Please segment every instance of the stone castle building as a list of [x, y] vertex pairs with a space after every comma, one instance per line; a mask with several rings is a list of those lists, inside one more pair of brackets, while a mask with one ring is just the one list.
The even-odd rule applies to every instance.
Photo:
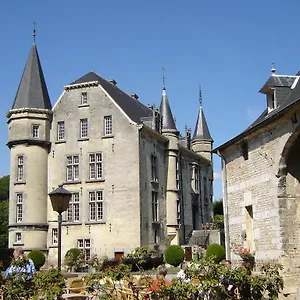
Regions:
[[284, 267], [285, 293], [295, 294], [300, 284], [300, 187], [299, 181], [300, 177], [300, 85], [299, 74], [294, 76], [280, 75], [273, 74], [259, 91], [264, 95], [266, 103], [266, 109], [245, 131], [214, 150], [222, 157], [223, 167], [223, 197], [225, 220], [227, 252], [227, 257], [235, 260], [239, 258], [235, 253], [236, 247], [246, 247], [254, 251], [257, 264], [265, 262], [280, 262]]
[[65, 86], [62, 95], [52, 108], [35, 42], [33, 43], [12, 108], [7, 114], [8, 122], [8, 145], [11, 155], [10, 184], [9, 243], [10, 247], [20, 245], [26, 250], [39, 249], [48, 253], [49, 263], [55, 264], [57, 260], [57, 215], [52, 209], [48, 194], [61, 184], [73, 194], [67, 211], [64, 215], [62, 234], [62, 255], [70, 248], [77, 247], [85, 250], [87, 258], [94, 252], [111, 257], [128, 253], [138, 246], [145, 245], [163, 250], [169, 244], [186, 244], [194, 230], [200, 229], [203, 223], [210, 222], [212, 218], [212, 141], [202, 107], [200, 109], [193, 137], [188, 129], [184, 137], [180, 135], [173, 118], [165, 87], [163, 88], [160, 109], [146, 106], [139, 101], [137, 95], [129, 95], [118, 88], [115, 80], [107, 80], [93, 72], [89, 73]]

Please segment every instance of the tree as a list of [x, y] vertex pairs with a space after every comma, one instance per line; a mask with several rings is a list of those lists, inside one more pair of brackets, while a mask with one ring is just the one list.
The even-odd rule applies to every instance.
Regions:
[[8, 200], [9, 196], [9, 175], [0, 178], [0, 248], [4, 248], [8, 246], [8, 224], [9, 208], [9, 204]]
[[221, 198], [220, 200], [214, 201], [213, 204], [213, 210], [214, 216], [219, 215], [221, 215], [225, 214], [223, 212], [223, 201]]

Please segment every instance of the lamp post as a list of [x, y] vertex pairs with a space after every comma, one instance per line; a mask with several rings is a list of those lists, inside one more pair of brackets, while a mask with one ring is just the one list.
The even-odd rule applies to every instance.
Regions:
[[61, 270], [61, 242], [62, 222], [62, 213], [67, 210], [69, 206], [69, 202], [72, 195], [72, 193], [65, 189], [64, 189], [62, 185], [59, 185], [58, 188], [53, 191], [49, 193], [49, 195], [54, 212], [55, 210], [58, 214], [58, 268], [60, 272]]

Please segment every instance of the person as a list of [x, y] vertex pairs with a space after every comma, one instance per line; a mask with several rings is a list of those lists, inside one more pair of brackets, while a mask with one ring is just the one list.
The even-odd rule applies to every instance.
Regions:
[[159, 291], [161, 290], [160, 286], [163, 285], [168, 286], [172, 284], [171, 281], [167, 280], [166, 277], [167, 273], [167, 269], [165, 265], [159, 265], [157, 269], [157, 279], [152, 281], [149, 288], [148, 287], [147, 294], [148, 294], [154, 291]]
[[232, 262], [229, 260], [225, 260], [225, 266], [229, 269], [233, 268], [232, 267]]
[[[24, 280], [31, 280], [34, 273], [36, 272], [34, 264], [32, 260], [24, 257], [24, 252], [23, 248], [19, 247], [16, 247], [13, 253], [13, 259], [10, 266], [6, 270], [4, 275], [4, 279], [6, 279], [10, 276], [16, 274], [27, 274], [27, 276]], [[24, 263], [26, 264], [24, 266], [20, 265], [18, 267], [18, 261], [22, 260], [25, 259]]]
[[188, 264], [186, 262], [182, 262], [184, 263], [181, 263], [181, 269], [177, 274], [177, 278], [182, 279], [184, 282], [189, 283], [190, 281], [190, 279], [186, 276], [185, 271], [188, 267]]

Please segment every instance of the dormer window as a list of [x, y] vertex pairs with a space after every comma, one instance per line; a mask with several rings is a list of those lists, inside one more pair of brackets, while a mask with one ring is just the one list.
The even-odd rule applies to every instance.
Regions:
[[276, 108], [275, 93], [275, 89], [272, 89], [270, 93], [271, 94], [267, 94], [267, 100], [268, 108], [268, 112], [272, 112], [271, 111]]
[[88, 103], [88, 99], [87, 92], [82, 92], [81, 97], [81, 105], [89, 104]]

